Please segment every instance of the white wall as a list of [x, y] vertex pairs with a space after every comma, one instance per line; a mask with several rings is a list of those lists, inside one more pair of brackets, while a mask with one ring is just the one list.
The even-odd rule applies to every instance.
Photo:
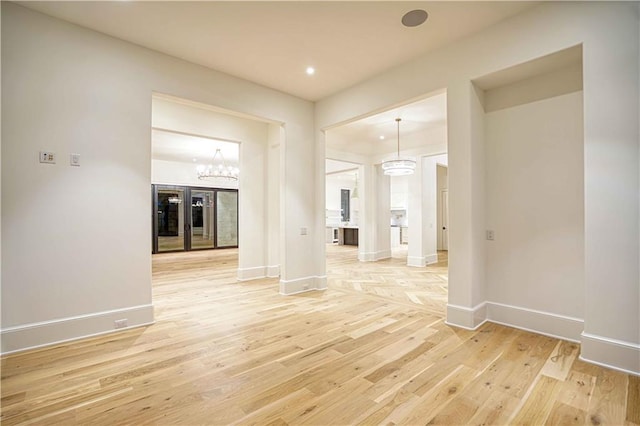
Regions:
[[[151, 249], [149, 203], [151, 176], [151, 96], [156, 91], [285, 124], [285, 140], [281, 146], [284, 191], [281, 195], [283, 216], [281, 264], [283, 285], [300, 282], [312, 288], [322, 285], [324, 271], [308, 254], [325, 241], [314, 239], [316, 201], [314, 197], [315, 163], [312, 103], [131, 44], [22, 8], [14, 3], [2, 2], [2, 122], [2, 279], [2, 352], [6, 352], [113, 330], [115, 319], [127, 318], [130, 327], [153, 322], [151, 291]], [[37, 162], [38, 150], [53, 150], [59, 157], [56, 165], [42, 165]], [[68, 166], [71, 152], [81, 154], [82, 167]], [[310, 234], [302, 237], [297, 231], [301, 225], [312, 227]]]
[[409, 181], [408, 176], [392, 176], [390, 179], [390, 202], [392, 210], [406, 210], [408, 206], [409, 190]]
[[[488, 301], [509, 306], [491, 307], [493, 319], [518, 324], [522, 315], [531, 315], [531, 310], [542, 311], [575, 319], [564, 333], [578, 341], [583, 327], [585, 262], [584, 257], [584, 152], [582, 112], [583, 106], [581, 91], [486, 114], [486, 228], [495, 231], [495, 241], [486, 241], [486, 278], [488, 285]], [[553, 334], [552, 326], [543, 331]]]
[[281, 146], [284, 139], [284, 130], [282, 126], [276, 123], [269, 124], [268, 135], [268, 154], [267, 159], [268, 163], [267, 170], [268, 175], [267, 179], [269, 183], [267, 189], [266, 199], [267, 205], [267, 228], [268, 232], [267, 245], [267, 277], [276, 277], [280, 276], [280, 253], [284, 251], [285, 247], [281, 247], [285, 240], [281, 238], [280, 222], [281, 220], [281, 188], [284, 181], [280, 165], [280, 159], [282, 154], [282, 150]]
[[[448, 97], [448, 135], [450, 208], [449, 299], [447, 322], [464, 327], [475, 327], [487, 318], [485, 272], [484, 208], [483, 178], [478, 184], [478, 176], [484, 176], [482, 95], [476, 92], [471, 81], [479, 77], [577, 45], [582, 45], [584, 86], [585, 270], [584, 294], [575, 297], [586, 297], [581, 357], [593, 361], [640, 374], [640, 298], [638, 261], [640, 254], [639, 105], [639, 13], [637, 4], [618, 2], [546, 2], [478, 33], [376, 76], [353, 87], [318, 102], [316, 109], [316, 131], [423, 95], [446, 89]], [[553, 309], [553, 301], [543, 307], [546, 312]], [[532, 321], [527, 325], [535, 331], [538, 325]]]
[[[2, 327], [2, 291], [0, 291], [0, 330]], [[1, 162], [2, 155], [2, 137], [0, 137], [0, 175], [1, 177], [2, 161]], [[2, 102], [0, 102], [0, 135], [2, 135], [2, 125], [1, 127], [2, 119]], [[1, 46], [2, 34], [1, 28], [2, 16], [2, 9], [0, 6], [0, 46]], [[0, 213], [0, 242], [2, 241], [2, 216]], [[0, 184], [0, 212], [2, 211], [2, 189]], [[0, 290], [2, 287], [2, 267], [0, 261]], [[2, 257], [2, 244], [0, 244], [0, 260]], [[1, 68], [2, 61], [1, 58], [1, 47], [0, 48], [0, 70]], [[0, 100], [2, 97], [2, 90], [0, 84]]]

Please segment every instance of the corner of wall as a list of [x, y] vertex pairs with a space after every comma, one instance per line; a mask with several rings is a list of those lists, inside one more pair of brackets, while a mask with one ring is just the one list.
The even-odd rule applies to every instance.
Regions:
[[580, 359], [590, 363], [635, 375], [640, 375], [640, 344], [632, 343], [595, 335], [583, 332], [582, 334]]
[[484, 302], [472, 308], [451, 304], [447, 304], [447, 313], [445, 323], [449, 325], [469, 330], [475, 330], [487, 321], [487, 312], [486, 303]]

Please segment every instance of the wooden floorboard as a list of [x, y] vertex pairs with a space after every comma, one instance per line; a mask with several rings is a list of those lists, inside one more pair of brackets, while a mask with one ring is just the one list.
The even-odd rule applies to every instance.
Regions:
[[284, 297], [278, 294], [277, 279], [236, 282], [237, 250], [227, 250], [153, 255], [153, 298], [156, 321], [154, 325], [2, 357], [1, 418], [2, 425], [29, 424], [184, 424], [326, 425], [347, 424], [587, 424], [640, 425], [640, 379], [580, 361], [579, 345], [487, 322], [476, 331], [456, 329], [443, 323], [447, 288], [447, 252], [440, 253], [440, 263], [423, 268], [406, 268], [402, 254], [381, 262], [357, 263], [355, 248], [328, 246], [328, 290]]

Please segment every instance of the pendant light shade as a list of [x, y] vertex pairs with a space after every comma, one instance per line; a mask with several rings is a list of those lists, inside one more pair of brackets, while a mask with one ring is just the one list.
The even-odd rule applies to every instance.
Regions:
[[355, 199], [359, 198], [358, 189], [358, 176], [356, 172], [355, 179], [355, 186], [351, 194], [351, 198], [354, 199]]
[[385, 175], [393, 176], [397, 176], [408, 175], [413, 174], [417, 163], [413, 160], [405, 158], [400, 158], [400, 124], [401, 118], [396, 118], [397, 126], [397, 158], [393, 160], [387, 160], [382, 163], [382, 168]]

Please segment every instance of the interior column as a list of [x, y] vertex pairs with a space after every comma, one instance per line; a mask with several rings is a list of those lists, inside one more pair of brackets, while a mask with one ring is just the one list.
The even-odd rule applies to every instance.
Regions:
[[374, 261], [391, 257], [390, 236], [390, 178], [384, 174], [380, 165], [369, 165], [359, 165], [360, 187], [360, 208], [358, 257], [360, 261]]
[[446, 323], [465, 328], [474, 329], [486, 319], [484, 265], [485, 261], [484, 230], [484, 113], [480, 97], [483, 93], [477, 93], [472, 83], [468, 80], [452, 82], [447, 90], [449, 181], [449, 220], [450, 224], [449, 257], [449, 284]]

